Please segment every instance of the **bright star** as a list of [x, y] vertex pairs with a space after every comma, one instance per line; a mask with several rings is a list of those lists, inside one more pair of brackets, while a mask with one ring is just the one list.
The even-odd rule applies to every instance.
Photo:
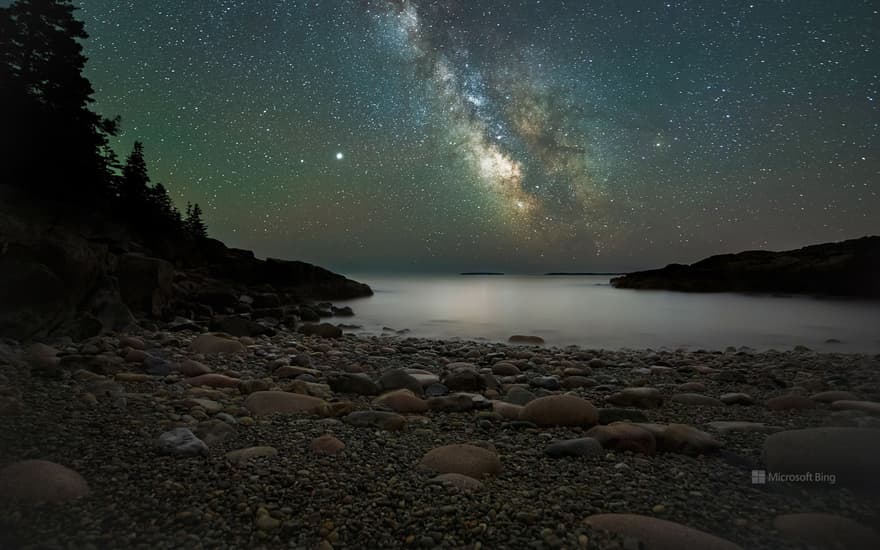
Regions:
[[341, 160], [345, 157], [344, 156], [342, 152], [337, 152], [336, 154], [336, 158], [337, 160]]

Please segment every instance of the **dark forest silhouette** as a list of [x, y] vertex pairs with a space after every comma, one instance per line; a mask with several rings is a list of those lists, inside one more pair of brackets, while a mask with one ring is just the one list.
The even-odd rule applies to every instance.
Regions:
[[7, 8], [0, 8], [0, 114], [0, 145], [4, 158], [0, 166], [0, 183], [18, 187], [40, 200], [54, 200], [107, 213], [138, 236], [150, 240], [182, 237], [199, 240], [208, 236], [199, 205], [187, 205], [185, 219], [178, 211], [162, 183], [150, 184], [143, 144], [138, 140], [122, 166], [108, 139], [118, 133], [120, 118], [108, 119], [91, 110], [94, 89], [83, 73], [86, 61], [81, 42], [88, 37], [83, 24], [74, 17], [75, 8], [69, 0], [18, 0]]

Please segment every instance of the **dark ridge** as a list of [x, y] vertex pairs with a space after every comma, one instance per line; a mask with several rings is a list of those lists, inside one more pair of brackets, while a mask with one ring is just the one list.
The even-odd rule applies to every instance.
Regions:
[[691, 292], [749, 292], [803, 294], [847, 297], [880, 298], [880, 236], [870, 236], [845, 241], [808, 246], [800, 249], [779, 252], [765, 251], [750, 251], [712, 256], [690, 265], [672, 264], [660, 269], [635, 272], [611, 279], [611, 284], [617, 288], [640, 289], [658, 289]]
[[544, 276], [610, 276], [621, 275], [621, 272], [549, 272], [544, 274]]

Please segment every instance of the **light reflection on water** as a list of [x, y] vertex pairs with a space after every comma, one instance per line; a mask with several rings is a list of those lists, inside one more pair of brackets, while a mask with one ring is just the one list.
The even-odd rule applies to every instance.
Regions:
[[[350, 276], [372, 286], [375, 296], [344, 302], [355, 310], [354, 318], [333, 321], [363, 326], [362, 332], [381, 333], [384, 327], [409, 330], [408, 336], [504, 341], [513, 334], [541, 335], [549, 345], [563, 346], [573, 344], [591, 348], [689, 348], [722, 349], [727, 346], [747, 346], [757, 349], [789, 349], [799, 344], [823, 351], [880, 352], [880, 302], [753, 295], [730, 293], [697, 294], [660, 291], [637, 291], [611, 288], [608, 276]], [[827, 343], [827, 339], [837, 339], [841, 343]]]

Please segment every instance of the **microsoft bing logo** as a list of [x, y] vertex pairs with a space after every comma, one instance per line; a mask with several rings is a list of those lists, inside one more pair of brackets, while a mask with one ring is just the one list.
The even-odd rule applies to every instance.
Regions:
[[766, 471], [764, 470], [751, 470], [751, 480], [752, 484], [766, 484], [767, 480]]

